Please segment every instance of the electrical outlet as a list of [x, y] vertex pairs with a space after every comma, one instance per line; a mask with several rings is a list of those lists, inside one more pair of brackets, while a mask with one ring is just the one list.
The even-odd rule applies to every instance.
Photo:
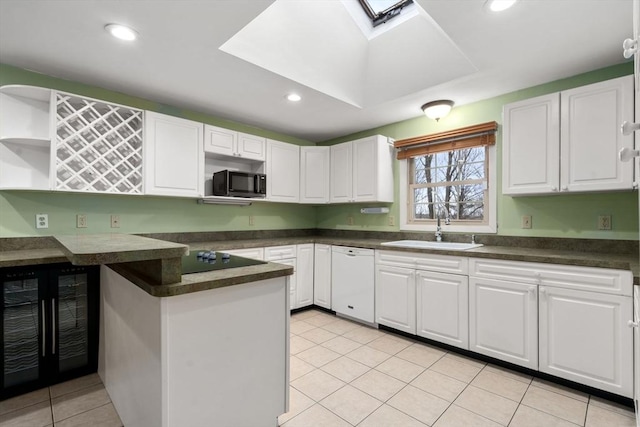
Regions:
[[388, 225], [390, 226], [394, 226], [395, 224], [395, 219], [393, 215], [389, 215], [388, 218]]
[[532, 227], [532, 216], [530, 215], [523, 215], [521, 218], [521, 228], [524, 229], [531, 229]]
[[79, 228], [87, 228], [87, 215], [83, 214], [77, 214], [76, 217], [76, 227]]
[[602, 215], [598, 217], [598, 229], [601, 230], [611, 230], [612, 226], [611, 215]]
[[40, 213], [39, 213], [35, 215], [36, 219], [36, 228], [39, 229], [44, 229], [48, 228], [48, 214]]
[[349, 215], [347, 218], [347, 224], [350, 225], [354, 225], [354, 219], [352, 215]]
[[112, 215], [110, 216], [111, 228], [120, 228], [120, 219], [119, 215]]
[[252, 226], [254, 225], [254, 217], [253, 215], [249, 215], [249, 225]]

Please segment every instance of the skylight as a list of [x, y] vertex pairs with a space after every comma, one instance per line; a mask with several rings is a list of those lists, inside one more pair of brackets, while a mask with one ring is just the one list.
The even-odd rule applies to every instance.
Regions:
[[414, 2], [411, 0], [358, 0], [365, 12], [371, 20], [374, 27], [385, 23], [389, 20], [399, 15], [404, 7]]

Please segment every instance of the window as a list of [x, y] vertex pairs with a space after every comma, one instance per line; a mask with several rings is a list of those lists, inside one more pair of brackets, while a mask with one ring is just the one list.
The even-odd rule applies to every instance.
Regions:
[[455, 221], [473, 222], [480, 224], [486, 223], [485, 212], [485, 202], [488, 190], [487, 147], [474, 147], [419, 156], [410, 159], [408, 183], [411, 208], [408, 213], [408, 222], [414, 224], [434, 219], [438, 217]]
[[403, 8], [413, 2], [413, 0], [359, 0], [362, 7], [371, 20], [374, 27], [383, 24], [401, 13]]
[[496, 188], [495, 133], [498, 127], [495, 121], [444, 132], [395, 141], [394, 145], [398, 150], [400, 189], [400, 224], [402, 230], [428, 231], [435, 230], [437, 218], [444, 219], [445, 230], [464, 232], [497, 232], [496, 211]]

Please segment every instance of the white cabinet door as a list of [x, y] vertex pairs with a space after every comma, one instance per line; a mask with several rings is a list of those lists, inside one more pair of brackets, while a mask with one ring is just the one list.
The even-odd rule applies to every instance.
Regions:
[[273, 261], [271, 261], [276, 263], [285, 265], [292, 266], [294, 270], [294, 275], [287, 276], [289, 281], [290, 301], [290, 310], [297, 308], [296, 303], [297, 281], [297, 263], [295, 258], [288, 259]]
[[203, 137], [203, 124], [184, 119], [148, 111], [145, 111], [143, 162], [145, 194], [188, 197], [202, 197], [204, 192], [204, 160]]
[[237, 146], [237, 156], [247, 159], [261, 161], [265, 161], [265, 154], [266, 138], [260, 137], [244, 133], [238, 133]]
[[382, 265], [376, 265], [375, 292], [375, 318], [377, 323], [405, 332], [412, 334], [416, 334], [416, 293], [415, 270], [404, 268]]
[[297, 254], [296, 261], [297, 265], [296, 278], [296, 308], [308, 306], [314, 304], [314, 243], [306, 244], [297, 245]]
[[225, 156], [234, 156], [236, 152], [237, 142], [237, 132], [227, 129], [209, 125], [205, 125], [204, 130], [205, 134], [204, 151], [208, 153], [217, 154]]
[[307, 147], [304, 146], [300, 148], [300, 203], [322, 204], [329, 202], [330, 184], [330, 147], [315, 147], [311, 146]]
[[352, 144], [348, 142], [330, 146], [330, 166], [331, 170], [330, 179], [330, 203], [346, 203], [352, 201]]
[[393, 185], [393, 151], [391, 147], [388, 143], [386, 137], [377, 135], [353, 141], [352, 142], [352, 160], [353, 164], [352, 175], [353, 189], [352, 191], [353, 201], [358, 202], [374, 201], [383, 202], [394, 202]]
[[465, 349], [469, 349], [469, 338], [468, 276], [418, 271], [416, 275], [417, 311], [417, 335]]
[[505, 105], [503, 111], [503, 140], [502, 145], [503, 194], [513, 194], [551, 193], [559, 191], [560, 131], [560, 93], [554, 93]]
[[266, 172], [267, 178], [267, 200], [272, 201], [296, 203], [299, 201], [299, 189], [300, 177], [299, 172], [300, 161], [299, 146], [272, 140], [267, 140]]
[[266, 139], [251, 134], [241, 133], [231, 130], [210, 125], [205, 125], [205, 139], [204, 148], [205, 152], [220, 156], [237, 157], [249, 160], [265, 161], [265, 153]]
[[331, 246], [324, 244], [315, 244], [314, 263], [314, 304], [331, 310]]
[[469, 277], [469, 310], [470, 350], [532, 369], [538, 369], [538, 321], [537, 286], [503, 281]]
[[[624, 136], [620, 131], [620, 124], [625, 121], [632, 122], [634, 118], [633, 76], [630, 75], [561, 92], [561, 191], [591, 191], [631, 189], [633, 181], [633, 167], [631, 162], [619, 162], [618, 153], [624, 147], [633, 148], [633, 135]], [[529, 157], [528, 162], [534, 162]]]
[[632, 317], [632, 298], [628, 296], [611, 295], [552, 287], [541, 286], [539, 290], [540, 296], [539, 330], [540, 336], [540, 371], [627, 397], [633, 397], [633, 330], [626, 325]]
[[[634, 324], [632, 324], [634, 336], [634, 398], [637, 424], [640, 424], [640, 286], [636, 285], [634, 288], [633, 305], [634, 303]], [[638, 10], [639, 14], [640, 10]]]

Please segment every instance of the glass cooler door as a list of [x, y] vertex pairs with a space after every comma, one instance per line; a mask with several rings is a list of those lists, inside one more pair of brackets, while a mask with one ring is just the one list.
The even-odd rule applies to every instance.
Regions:
[[43, 381], [42, 374], [42, 367], [46, 353], [44, 335], [46, 328], [44, 321], [45, 303], [42, 283], [46, 283], [46, 278], [37, 270], [13, 269], [8, 271], [4, 271], [0, 277], [2, 284], [2, 356], [2, 394], [9, 390], [32, 386]]

